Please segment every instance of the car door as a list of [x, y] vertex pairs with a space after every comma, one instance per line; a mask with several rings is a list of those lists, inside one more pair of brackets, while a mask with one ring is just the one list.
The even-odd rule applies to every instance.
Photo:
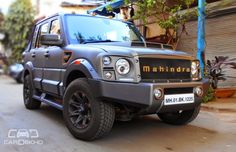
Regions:
[[[57, 46], [49, 46], [47, 49], [44, 57], [45, 63], [43, 74], [43, 80], [42, 82], [43, 90], [48, 93], [59, 96], [60, 95], [59, 86], [61, 79], [61, 72], [63, 64], [62, 61], [63, 50], [61, 47]], [[59, 35], [60, 38], [61, 36], [61, 27], [60, 22], [58, 18], [54, 18], [51, 20], [49, 33], [51, 34], [55, 34]]]
[[35, 33], [34, 33], [32, 46], [30, 52], [31, 59], [34, 68], [33, 73], [33, 77], [34, 87], [37, 89], [42, 90], [42, 86], [41, 84], [43, 77], [43, 71], [45, 63], [44, 60], [44, 55], [47, 48], [47, 46], [41, 44], [39, 39], [42, 34], [44, 34], [48, 33], [49, 28], [49, 24], [48, 22], [44, 22], [44, 23], [37, 25], [35, 29]]

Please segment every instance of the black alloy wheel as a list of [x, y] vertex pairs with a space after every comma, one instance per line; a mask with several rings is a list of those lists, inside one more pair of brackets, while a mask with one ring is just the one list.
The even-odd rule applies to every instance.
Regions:
[[91, 120], [91, 107], [90, 102], [88, 98], [85, 93], [77, 91], [72, 96], [69, 102], [69, 112], [70, 120], [74, 126], [78, 128], [78, 129], [82, 129], [87, 128]]
[[78, 78], [70, 83], [65, 92], [63, 100], [63, 116], [67, 127], [71, 134], [75, 137], [83, 140], [90, 141], [101, 137], [109, 133], [113, 125], [115, 117], [115, 110], [112, 103], [105, 102], [98, 99], [95, 96], [87, 79], [85, 78]]

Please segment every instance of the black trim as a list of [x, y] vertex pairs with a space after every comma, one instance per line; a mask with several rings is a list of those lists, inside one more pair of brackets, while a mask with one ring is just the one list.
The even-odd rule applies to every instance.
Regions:
[[188, 87], [186, 88], [180, 88], [182, 89], [174, 88], [165, 88], [164, 90], [164, 94], [168, 95], [171, 94], [180, 94], [189, 93], [193, 93], [193, 87]]

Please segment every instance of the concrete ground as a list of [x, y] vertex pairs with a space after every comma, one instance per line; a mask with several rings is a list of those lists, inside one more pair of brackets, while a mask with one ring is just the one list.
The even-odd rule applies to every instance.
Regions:
[[202, 104], [202, 109], [205, 110], [215, 112], [232, 112], [236, 113], [236, 96], [234, 96], [230, 98], [219, 98], [215, 99], [212, 101], [206, 104]]
[[[236, 113], [232, 112], [227, 112], [201, 111], [197, 119], [188, 125], [184, 126], [173, 126], [162, 123], [157, 116], [154, 115], [138, 118], [130, 122], [116, 122], [110, 134], [104, 138], [91, 142], [86, 142], [75, 139], [68, 131], [63, 122], [62, 112], [44, 104], [42, 105], [41, 109], [32, 111], [26, 110], [23, 104], [22, 91], [22, 85], [15, 83], [15, 81], [5, 76], [0, 76], [0, 152], [83, 152], [158, 152], [156, 151], [165, 152], [235, 152], [236, 146]], [[23, 129], [28, 131], [37, 130], [39, 137], [31, 136], [31, 138], [26, 137], [24, 138], [26, 142], [19, 141], [24, 134], [17, 134]]]

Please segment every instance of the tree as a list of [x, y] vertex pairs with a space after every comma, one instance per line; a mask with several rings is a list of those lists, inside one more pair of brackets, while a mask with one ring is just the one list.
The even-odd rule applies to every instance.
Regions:
[[3, 21], [4, 21], [4, 16], [0, 8], [0, 29], [1, 29]]
[[4, 30], [6, 35], [5, 46], [11, 48], [12, 52], [12, 54], [11, 59], [15, 61], [20, 61], [22, 52], [23, 52], [27, 45], [27, 39], [29, 35], [31, 32], [32, 27], [34, 18], [34, 11], [30, 0], [17, 0], [10, 5], [8, 13], [5, 18], [4, 25]]
[[[147, 24], [149, 19], [151, 17], [153, 21], [151, 22], [156, 22], [161, 28], [165, 29], [165, 31], [166, 43], [171, 44], [175, 47], [177, 43], [179, 38], [185, 30], [185, 24], [188, 19], [190, 16], [189, 12], [183, 13], [179, 13], [179, 11], [185, 8], [189, 8], [194, 2], [196, 0], [125, 0], [126, 4], [132, 3], [136, 8], [134, 19], [138, 19], [142, 20], [144, 24]], [[182, 26], [182, 30], [178, 36], [177, 31], [177, 30]]]
[[[3, 29], [4, 14], [2, 12], [0, 8], [0, 35], [2, 35], [4, 31]], [[0, 38], [0, 40], [2, 40], [2, 38]], [[0, 36], [0, 37], [2, 37]]]

